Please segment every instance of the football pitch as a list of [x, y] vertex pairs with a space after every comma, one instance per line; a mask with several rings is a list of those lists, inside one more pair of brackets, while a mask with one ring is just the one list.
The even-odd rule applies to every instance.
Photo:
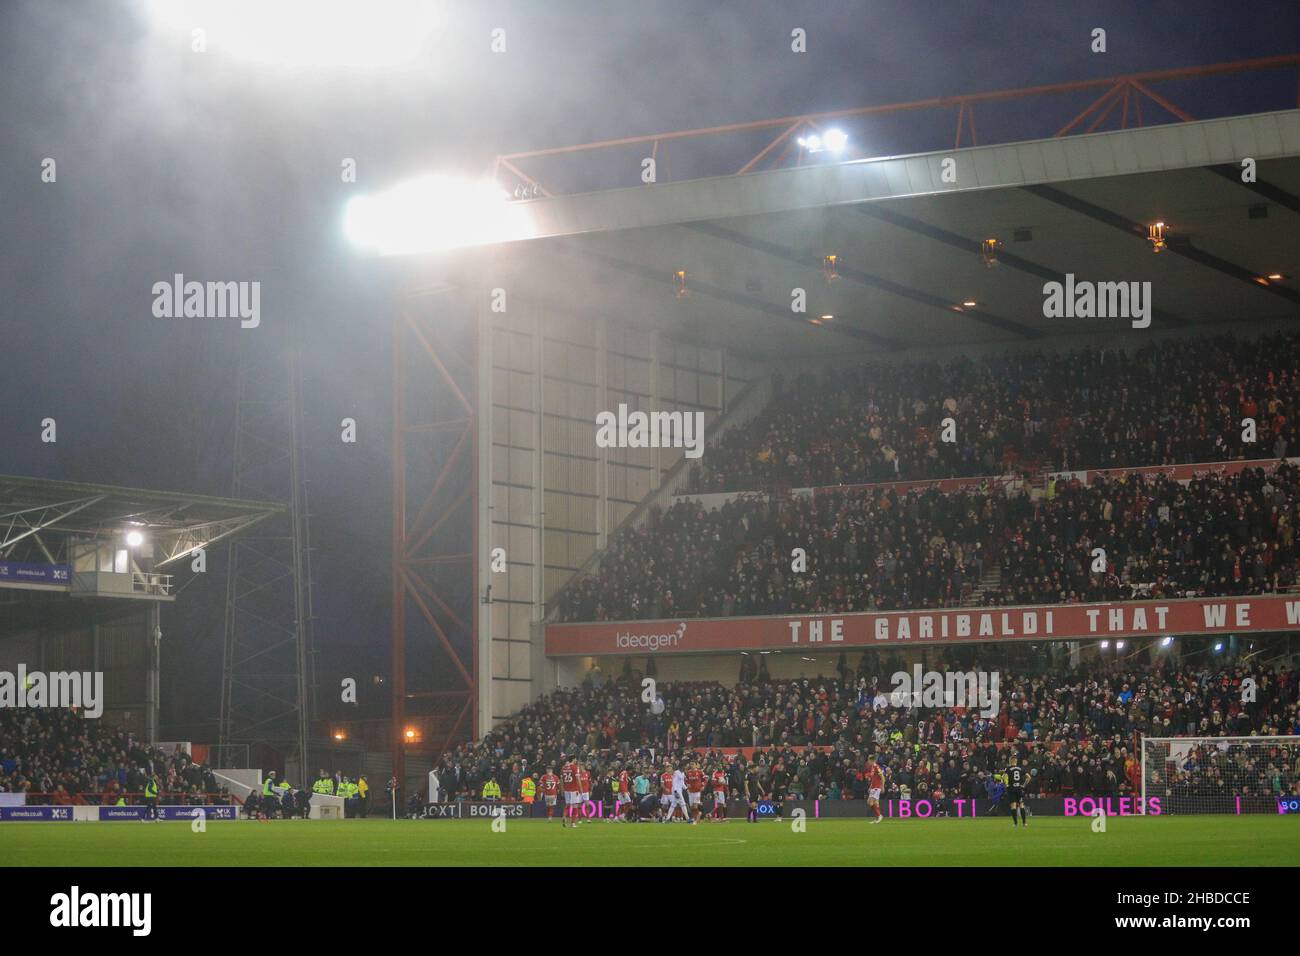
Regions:
[[1104, 833], [1093, 832], [1091, 818], [1035, 817], [1028, 828], [1013, 828], [1008, 819], [889, 820], [877, 826], [865, 820], [806, 820], [805, 831], [796, 833], [789, 820], [688, 825], [589, 823], [564, 831], [558, 820], [509, 820], [503, 833], [494, 831], [489, 820], [210, 822], [203, 832], [193, 832], [189, 822], [15, 823], [0, 825], [0, 865], [85, 867], [162, 866], [449, 866], [993, 866], [1295, 866], [1300, 864], [1300, 817], [1264, 816], [1110, 817]]

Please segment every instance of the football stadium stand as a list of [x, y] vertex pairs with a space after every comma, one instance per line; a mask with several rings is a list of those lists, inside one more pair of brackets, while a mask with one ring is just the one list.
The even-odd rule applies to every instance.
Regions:
[[[445, 798], [478, 796], [485, 781], [495, 778], [509, 794], [524, 776], [559, 767], [561, 755], [580, 755], [598, 781], [612, 770], [697, 759], [709, 767], [726, 767], [737, 791], [751, 769], [758, 777], [761, 796], [782, 799], [860, 800], [866, 795], [865, 765], [873, 754], [891, 769], [886, 798], [928, 800], [941, 809], [953, 798], [985, 798], [1013, 752], [1030, 771], [1029, 795], [1132, 796], [1142, 791], [1140, 737], [1284, 735], [1300, 734], [1299, 671], [1283, 666], [1163, 666], [1132, 661], [1086, 666], [1073, 673], [1003, 673], [999, 712], [992, 719], [962, 708], [913, 708], [893, 698], [887, 670], [896, 663], [865, 653], [858, 668], [834, 675], [776, 681], [753, 669], [734, 685], [705, 682], [660, 683], [665, 709], [658, 715], [641, 703], [639, 674], [606, 681], [596, 674], [580, 688], [548, 694], [484, 737], [446, 754], [436, 769]], [[1270, 790], [1255, 796], [1291, 793], [1300, 781], [1300, 751], [1283, 743], [1242, 787]], [[1219, 759], [1208, 753], [1190, 754], [1179, 772], [1190, 780], [1197, 760]], [[1256, 681], [1256, 700], [1243, 704], [1242, 681]]]

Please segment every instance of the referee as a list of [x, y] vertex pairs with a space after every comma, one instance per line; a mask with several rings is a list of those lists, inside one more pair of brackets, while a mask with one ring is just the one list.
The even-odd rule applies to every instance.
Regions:
[[1027, 827], [1027, 815], [1024, 803], [1024, 788], [1027, 778], [1027, 772], [1019, 765], [1018, 756], [1013, 754], [1010, 759], [1010, 765], [1005, 772], [1007, 780], [1007, 793], [1013, 826], [1020, 824]]

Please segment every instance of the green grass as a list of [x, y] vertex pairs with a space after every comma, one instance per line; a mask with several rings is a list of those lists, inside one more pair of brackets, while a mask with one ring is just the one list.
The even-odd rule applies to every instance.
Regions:
[[1032, 866], [1247, 866], [1300, 864], [1300, 818], [1265, 815], [1236, 817], [1108, 818], [1106, 833], [1093, 833], [1090, 818], [1035, 818], [1028, 829], [1013, 828], [1008, 819], [889, 820], [878, 826], [863, 820], [807, 820], [805, 832], [795, 833], [788, 821], [686, 825], [588, 823], [574, 832], [543, 820], [508, 821], [505, 833], [492, 832], [489, 821], [340, 821], [210, 822], [204, 833], [193, 833], [189, 822], [13, 823], [0, 824], [0, 866], [294, 866], [381, 865], [604, 866], [608, 865], [811, 866], [1005, 865]]

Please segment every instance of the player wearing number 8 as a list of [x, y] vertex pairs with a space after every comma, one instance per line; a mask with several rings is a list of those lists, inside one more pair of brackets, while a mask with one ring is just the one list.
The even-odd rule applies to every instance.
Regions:
[[1019, 764], [1019, 757], [1013, 754], [1010, 759], [1010, 764], [1005, 773], [1007, 780], [1007, 793], [1013, 826], [1020, 824], [1027, 827], [1027, 815], [1024, 803], [1024, 786], [1027, 781], [1027, 775], [1024, 769]]

